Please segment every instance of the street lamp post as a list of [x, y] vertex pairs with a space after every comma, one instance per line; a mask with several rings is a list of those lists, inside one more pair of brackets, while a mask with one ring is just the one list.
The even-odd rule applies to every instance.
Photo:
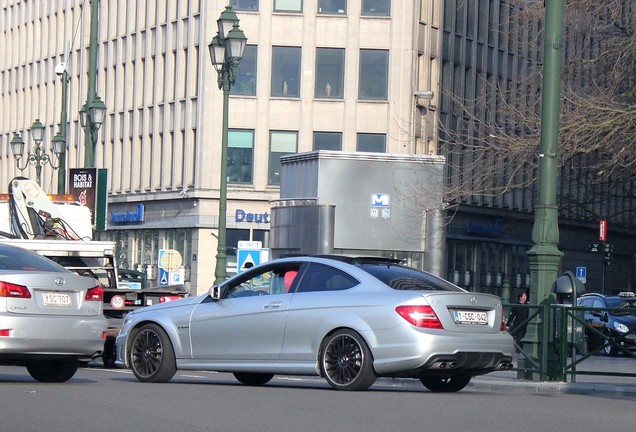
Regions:
[[96, 92], [97, 59], [98, 31], [99, 22], [98, 17], [99, 7], [99, 0], [90, 0], [91, 7], [90, 43], [89, 48], [87, 98], [86, 104], [81, 107], [80, 114], [80, 122], [85, 131], [85, 148], [84, 167], [95, 167], [95, 150], [99, 128], [100, 128], [103, 122], [106, 110], [106, 106], [99, 97]]
[[227, 184], [228, 123], [229, 92], [236, 79], [236, 70], [242, 58], [247, 39], [244, 34], [239, 28], [239, 20], [231, 6], [227, 6], [217, 21], [218, 32], [209, 45], [209, 49], [212, 63], [218, 75], [218, 86], [223, 92], [223, 114], [220, 179], [218, 239], [215, 273], [215, 285], [226, 279], [227, 256], [226, 247]]
[[[557, 278], [562, 254], [558, 247], [559, 238], [557, 192], [558, 150], [559, 123], [561, 108], [561, 71], [563, 51], [563, 22], [564, 0], [550, 0], [545, 2], [545, 13], [543, 87], [541, 119], [541, 132], [538, 175], [539, 191], [532, 233], [533, 247], [527, 252], [531, 276], [530, 301], [538, 304], [547, 305], [555, 302], [554, 295], [551, 291], [552, 285]], [[556, 361], [553, 351], [546, 349], [549, 339], [549, 317], [537, 317], [528, 324], [528, 330], [524, 339], [524, 349], [531, 358], [540, 359], [544, 369], [540, 374], [520, 371], [519, 376], [528, 379], [539, 379], [545, 374], [551, 380], [556, 380], [559, 374], [556, 370]], [[531, 363], [524, 358], [518, 362], [521, 370]]]
[[60, 122], [59, 127], [59, 131], [52, 140], [61, 139], [64, 141], [64, 146], [62, 147], [62, 151], [59, 155], [58, 187], [58, 194], [65, 194], [66, 176], [66, 151], [67, 129], [67, 101], [69, 77], [67, 66], [67, 63], [63, 62], [56, 67], [56, 72], [61, 76], [62, 82], [62, 93]]
[[49, 155], [41, 145], [44, 135], [44, 127], [40, 121], [36, 119], [31, 128], [31, 136], [35, 144], [33, 152], [28, 152], [22, 166], [20, 162], [23, 156], [25, 143], [21, 136], [15, 133], [10, 143], [11, 148], [18, 170], [23, 171], [29, 164], [35, 166], [36, 172], [36, 182], [41, 185], [41, 175], [42, 167], [48, 164], [55, 170], [59, 168], [59, 158], [65, 147], [65, 142], [58, 132], [52, 142], [52, 152], [58, 159], [58, 165], [55, 165], [53, 158]]

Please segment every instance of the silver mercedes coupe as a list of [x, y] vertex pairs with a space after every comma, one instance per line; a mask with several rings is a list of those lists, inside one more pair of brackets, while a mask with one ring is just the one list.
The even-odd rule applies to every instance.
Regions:
[[366, 390], [380, 377], [417, 378], [432, 392], [455, 392], [464, 388], [473, 376], [512, 368], [513, 340], [505, 329], [500, 298], [492, 295], [468, 292], [436, 276], [401, 264], [396, 260], [374, 257], [304, 256], [279, 259], [254, 267], [210, 289], [208, 294], [139, 309], [128, 315], [117, 339], [117, 366], [131, 368], [135, 376], [142, 382], [168, 382], [178, 369], [230, 372], [242, 383], [249, 385], [264, 385], [276, 375], [322, 376], [332, 388], [339, 390]]

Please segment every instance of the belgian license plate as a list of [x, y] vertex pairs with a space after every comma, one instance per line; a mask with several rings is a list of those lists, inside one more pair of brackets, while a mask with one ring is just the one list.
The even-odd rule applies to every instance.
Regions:
[[476, 311], [472, 311], [454, 310], [454, 319], [455, 323], [468, 324], [473, 324], [484, 325], [488, 323], [488, 317], [486, 312]]
[[69, 294], [65, 293], [49, 292], [43, 293], [44, 303], [45, 306], [71, 306], [71, 298]]

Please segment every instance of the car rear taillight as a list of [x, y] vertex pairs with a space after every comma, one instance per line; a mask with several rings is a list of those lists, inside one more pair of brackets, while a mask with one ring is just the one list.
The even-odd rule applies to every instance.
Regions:
[[27, 299], [31, 298], [31, 294], [27, 287], [25, 286], [0, 281], [0, 297], [17, 298], [22, 298]]
[[11, 334], [11, 329], [0, 329], [0, 337], [9, 337]]
[[160, 299], [160, 303], [171, 302], [169, 301], [179, 300], [181, 297], [177, 295], [173, 295], [171, 296], [161, 296]]
[[502, 313], [502, 317], [500, 325], [500, 330], [501, 332], [505, 332], [507, 331], [506, 326], [506, 319], [505, 321], [504, 317]]
[[99, 285], [97, 286], [89, 289], [86, 294], [85, 299], [87, 301], [103, 301], [103, 295], [104, 291], [103, 286]]
[[414, 326], [423, 328], [436, 329], [443, 329], [442, 324], [437, 316], [431, 307], [427, 305], [402, 305], [404, 306], [399, 306], [395, 309], [398, 314]]

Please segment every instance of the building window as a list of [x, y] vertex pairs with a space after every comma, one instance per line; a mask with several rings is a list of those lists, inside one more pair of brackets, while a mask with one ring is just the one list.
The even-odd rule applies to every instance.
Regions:
[[300, 91], [300, 71], [301, 51], [301, 47], [273, 47], [272, 58], [271, 96], [276, 97], [299, 97]]
[[346, 14], [347, 6], [347, 0], [318, 0], [318, 14]]
[[344, 75], [344, 49], [326, 48], [317, 48], [316, 55], [316, 67], [315, 98], [328, 98], [343, 99]]
[[274, 0], [274, 12], [302, 12], [302, 0]]
[[362, 16], [390, 16], [391, 0], [362, 0]]
[[386, 134], [361, 133], [357, 133], [357, 151], [362, 152], [373, 152], [386, 153]]
[[360, 53], [359, 92], [359, 100], [387, 100], [388, 88], [388, 51], [384, 50], [376, 50], [362, 49]]
[[252, 184], [252, 179], [253, 154], [254, 134], [254, 130], [235, 130], [228, 130], [227, 177], [229, 183]]
[[243, 57], [237, 68], [236, 80], [234, 84], [231, 88], [231, 94], [238, 95], [256, 96], [256, 83], [257, 61], [257, 47], [254, 45], [246, 45]]
[[314, 137], [313, 150], [342, 150], [342, 133], [338, 132], [314, 132]]
[[280, 157], [286, 155], [296, 153], [297, 151], [298, 132], [280, 131], [270, 131], [270, 151], [268, 173], [268, 185], [280, 185], [280, 175], [282, 165], [280, 161]]
[[239, 11], [259, 11], [259, 0], [231, 0], [230, 3], [234, 10]]

